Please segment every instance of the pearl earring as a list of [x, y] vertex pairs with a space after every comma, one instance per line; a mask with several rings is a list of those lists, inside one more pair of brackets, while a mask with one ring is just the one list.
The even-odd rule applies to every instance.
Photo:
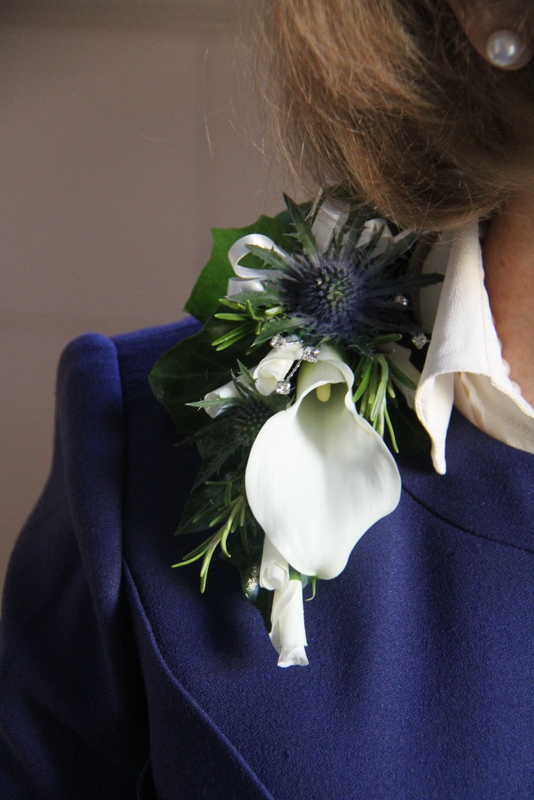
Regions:
[[524, 49], [524, 42], [518, 34], [510, 30], [498, 30], [489, 36], [486, 46], [486, 54], [490, 62], [495, 66], [502, 68], [510, 67], [518, 61]]

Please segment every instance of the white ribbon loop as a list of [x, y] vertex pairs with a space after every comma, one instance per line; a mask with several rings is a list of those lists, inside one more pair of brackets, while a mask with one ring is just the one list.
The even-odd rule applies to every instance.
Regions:
[[240, 262], [245, 256], [250, 254], [249, 245], [259, 247], [269, 251], [273, 250], [278, 255], [284, 258], [287, 255], [276, 245], [272, 239], [262, 234], [250, 234], [241, 238], [233, 244], [228, 253], [228, 257], [234, 271], [237, 276], [248, 280], [257, 278], [262, 279], [267, 279], [280, 276], [280, 271], [269, 269], [255, 269], [247, 267], [241, 265]]
[[318, 248], [321, 253], [326, 252], [332, 240], [333, 236], [340, 232], [348, 217], [348, 206], [344, 205], [335, 206], [327, 200], [321, 206], [312, 227], [312, 231]]

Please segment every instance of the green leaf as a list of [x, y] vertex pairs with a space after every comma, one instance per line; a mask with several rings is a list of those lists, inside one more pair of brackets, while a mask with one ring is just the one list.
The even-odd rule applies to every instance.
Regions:
[[194, 533], [208, 530], [210, 522], [220, 505], [224, 500], [224, 488], [218, 485], [208, 484], [202, 484], [192, 490], [182, 513], [182, 517], [175, 535]]
[[291, 220], [295, 228], [297, 236], [306, 254], [312, 263], [318, 264], [320, 259], [320, 253], [309, 223], [306, 218], [305, 211], [284, 193], [284, 199], [286, 203]]
[[279, 333], [284, 333], [288, 334], [304, 326], [304, 320], [296, 317], [295, 318], [285, 317], [283, 319], [275, 318], [264, 326], [261, 331], [254, 340], [254, 345], [255, 347], [268, 341]]
[[273, 249], [268, 249], [264, 247], [260, 247], [255, 245], [249, 245], [248, 248], [250, 253], [258, 257], [267, 268], [272, 268], [276, 270], [284, 270], [287, 266], [286, 260]]
[[241, 322], [248, 319], [248, 315], [241, 313], [231, 313], [221, 312], [214, 315], [217, 319], [232, 321], [237, 321]]
[[[398, 394], [396, 400], [388, 403], [388, 413], [390, 417], [390, 421], [395, 433], [396, 444], [401, 455], [410, 456], [430, 451], [431, 441], [426, 431], [419, 421], [414, 410], [409, 408], [402, 394]], [[385, 439], [386, 443], [392, 449], [394, 449], [390, 436], [390, 440]]]
[[[205, 487], [201, 486], [191, 492], [183, 512], [183, 516], [175, 533], [176, 535], [196, 533], [206, 531], [209, 526], [209, 521], [204, 516], [197, 520], [196, 515], [204, 511], [204, 507], [203, 500], [195, 497], [195, 491], [198, 492]], [[180, 557], [182, 559], [185, 554], [185, 549], [184, 552]]]
[[373, 366], [373, 362], [370, 358], [367, 363], [361, 368], [361, 377], [359, 377], [359, 382], [356, 390], [354, 394], [352, 399], [354, 403], [358, 402], [363, 395], [367, 388], [369, 384], [370, 379]]
[[243, 591], [248, 600], [257, 608], [261, 615], [268, 634], [271, 630], [271, 612], [274, 593], [259, 586], [259, 577], [263, 546], [263, 536], [261, 541], [254, 543], [247, 552], [237, 547], [230, 546], [231, 558], [229, 562], [238, 569], [241, 579], [241, 583]]
[[414, 391], [418, 388], [411, 379], [407, 376], [395, 365], [391, 359], [387, 359], [391, 373], [396, 379], [400, 383], [410, 389]]
[[250, 320], [250, 319], [238, 326], [233, 326], [227, 331], [217, 338], [213, 340], [212, 345], [218, 351], [224, 350], [233, 345], [248, 335], [253, 333], [255, 329], [254, 321]]
[[[286, 235], [290, 232], [290, 226], [282, 214], [274, 218], [262, 215], [257, 222], [242, 228], [212, 229], [213, 245], [210, 258], [200, 275], [185, 306], [186, 311], [201, 321], [206, 322], [208, 318], [214, 314], [219, 304], [219, 299], [226, 295], [228, 279], [235, 276], [228, 258], [228, 251], [235, 242], [244, 236], [253, 233], [257, 233], [265, 235], [272, 239], [276, 244], [284, 248], [288, 247], [288, 239]], [[247, 266], [262, 268], [264, 264], [257, 258], [251, 254], [242, 262]]]
[[213, 340], [230, 333], [233, 327], [229, 322], [212, 318], [197, 334], [182, 340], [158, 360], [150, 375], [149, 380], [153, 393], [169, 412], [179, 433], [189, 437], [206, 424], [208, 419], [205, 411], [187, 406], [187, 403], [202, 400], [205, 394], [229, 382], [232, 377], [231, 373], [238, 358], [248, 367], [254, 367], [261, 357], [257, 352], [252, 356], [246, 354], [246, 349], [251, 343], [249, 339], [240, 344], [218, 352], [212, 345]]

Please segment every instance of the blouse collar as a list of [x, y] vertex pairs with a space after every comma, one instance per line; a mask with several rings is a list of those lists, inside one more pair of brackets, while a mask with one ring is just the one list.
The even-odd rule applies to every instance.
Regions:
[[508, 378], [508, 366], [502, 357], [501, 347], [493, 321], [485, 284], [478, 225], [473, 221], [457, 232], [440, 235], [429, 253], [423, 272], [444, 272], [443, 284], [422, 289], [421, 301], [423, 324], [433, 332], [425, 363], [415, 397], [415, 409], [432, 442], [432, 459], [437, 472], [444, 474], [446, 470], [445, 443], [452, 408], [455, 401], [465, 415], [491, 435], [506, 443], [534, 453], [534, 409], [522, 398], [519, 387]]

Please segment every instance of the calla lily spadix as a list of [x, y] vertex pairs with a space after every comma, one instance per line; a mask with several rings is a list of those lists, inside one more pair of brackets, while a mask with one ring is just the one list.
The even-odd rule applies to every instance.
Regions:
[[289, 409], [279, 412], [267, 420], [253, 444], [246, 468], [245, 479], [247, 499], [254, 515], [272, 544], [294, 569], [304, 575], [327, 579], [334, 578], [342, 571], [356, 542], [374, 523], [394, 510], [400, 498], [401, 481], [395, 461], [381, 438], [356, 410], [351, 397], [353, 373], [330, 346], [321, 345], [317, 363], [303, 363], [299, 370], [296, 401]]

